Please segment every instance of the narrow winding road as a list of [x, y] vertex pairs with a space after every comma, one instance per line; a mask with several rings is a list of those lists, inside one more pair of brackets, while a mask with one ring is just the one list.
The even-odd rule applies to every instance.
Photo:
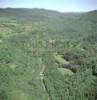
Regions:
[[42, 65], [42, 67], [40, 71], [40, 75], [39, 73], [40, 77], [40, 78], [42, 85], [43, 88], [45, 93], [47, 94], [48, 99], [46, 100], [50, 100], [50, 98], [48, 94], [43, 81], [44, 77], [44, 75], [45, 65], [43, 63], [42, 58], [40, 58], [40, 61]]
[[43, 82], [44, 77], [44, 73], [43, 75], [45, 68], [45, 66], [43, 65], [41, 70], [40, 73], [40, 77], [42, 84], [42, 88], [43, 86], [44, 91], [46, 91], [45, 86]]

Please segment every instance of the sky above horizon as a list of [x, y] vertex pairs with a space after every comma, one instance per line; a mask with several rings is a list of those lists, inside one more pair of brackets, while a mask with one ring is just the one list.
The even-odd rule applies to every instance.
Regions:
[[64, 12], [83, 12], [93, 10], [97, 10], [97, 0], [0, 0], [0, 8], [5, 8], [9, 7], [16, 8], [43, 8], [47, 9], [56, 10]]

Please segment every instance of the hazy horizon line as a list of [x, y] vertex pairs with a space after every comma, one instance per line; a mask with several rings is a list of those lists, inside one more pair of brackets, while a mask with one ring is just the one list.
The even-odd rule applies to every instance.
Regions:
[[65, 13], [63, 12], [72, 13], [80, 13], [89, 12], [97, 10], [97, 9], [93, 9], [89, 10], [85, 11], [87, 10], [83, 11], [64, 11], [53, 9], [42, 8], [34, 7], [35, 8], [31, 7], [33, 8], [28, 7], [30, 8], [26, 7], [0, 7], [0, 9], [39, 9], [48, 10], [60, 12]]

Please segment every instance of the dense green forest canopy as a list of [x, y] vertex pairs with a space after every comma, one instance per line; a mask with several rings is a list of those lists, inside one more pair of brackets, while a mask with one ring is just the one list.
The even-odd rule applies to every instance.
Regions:
[[9, 8], [1, 9], [0, 7], [0, 100], [96, 100], [97, 98], [97, 10], [83, 13], [65, 13], [54, 11], [44, 9], [40, 9], [34, 8], [36, 9], [16, 8]]

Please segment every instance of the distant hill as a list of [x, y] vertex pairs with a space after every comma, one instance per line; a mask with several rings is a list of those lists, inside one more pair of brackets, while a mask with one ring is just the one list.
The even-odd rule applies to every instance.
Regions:
[[[0, 16], [3, 17], [11, 18], [18, 21], [20, 24], [20, 22], [23, 23], [28, 23], [32, 24], [36, 22], [38, 23], [42, 22], [40, 23], [44, 23], [47, 25], [43, 26], [43, 29], [44, 28], [49, 31], [51, 31], [48, 33], [52, 33], [52, 32], [57, 34], [58, 33], [63, 34], [67, 35], [66, 34], [70, 35], [69, 34], [79, 35], [77, 36], [89, 33], [91, 34], [91, 31], [96, 29], [93, 28], [95, 28], [94, 24], [96, 24], [97, 20], [96, 22], [97, 15], [97, 11], [92, 11], [85, 13], [64, 13], [56, 11], [54, 11], [43, 9], [39, 9], [35, 8], [35, 9], [17, 8], [6, 8], [4, 9], [0, 9]], [[42, 25], [40, 26], [41, 28], [42, 26]], [[52, 28], [53, 26], [53, 30]]]

